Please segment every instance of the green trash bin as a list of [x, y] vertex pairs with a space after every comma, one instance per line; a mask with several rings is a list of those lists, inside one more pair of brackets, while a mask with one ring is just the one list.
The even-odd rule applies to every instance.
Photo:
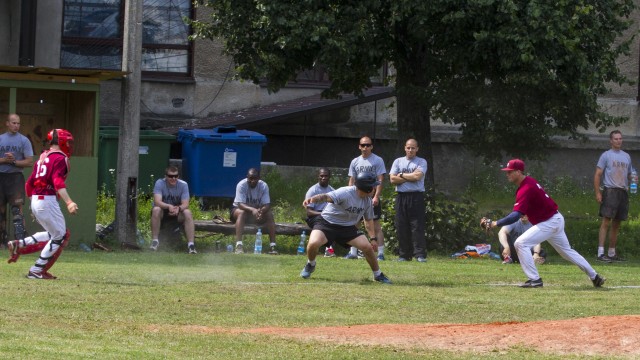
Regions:
[[[165, 168], [168, 166], [169, 162], [171, 143], [175, 141], [175, 136], [152, 130], [140, 130], [139, 145], [139, 161], [138, 184], [139, 191], [151, 194], [156, 180], [163, 177]], [[118, 156], [118, 151], [119, 131], [118, 127], [101, 127], [99, 131], [98, 172], [98, 190], [102, 190], [103, 185], [108, 192], [115, 193], [115, 180]]]

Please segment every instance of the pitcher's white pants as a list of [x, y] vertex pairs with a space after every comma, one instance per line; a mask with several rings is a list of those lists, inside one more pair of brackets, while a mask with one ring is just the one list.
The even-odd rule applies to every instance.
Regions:
[[540, 278], [530, 249], [534, 246], [546, 241], [565, 259], [576, 265], [593, 280], [597, 273], [585, 259], [585, 258], [576, 251], [572, 249], [564, 230], [565, 221], [563, 216], [558, 212], [550, 218], [533, 226], [516, 239], [514, 244], [524, 273], [531, 280], [536, 280]]

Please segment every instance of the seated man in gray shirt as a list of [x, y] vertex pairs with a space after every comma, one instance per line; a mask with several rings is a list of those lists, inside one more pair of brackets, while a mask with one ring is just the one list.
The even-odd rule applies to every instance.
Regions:
[[246, 179], [241, 180], [236, 187], [236, 193], [234, 201], [230, 211], [230, 220], [235, 223], [236, 241], [236, 253], [240, 254], [244, 252], [243, 248], [242, 237], [245, 224], [254, 223], [261, 225], [265, 225], [268, 231], [270, 239], [270, 249], [269, 254], [275, 255], [278, 254], [276, 247], [275, 221], [270, 206], [270, 198], [268, 184], [260, 179], [260, 173], [255, 167], [248, 170]]
[[195, 235], [195, 227], [192, 214], [189, 208], [189, 203], [190, 197], [188, 185], [185, 181], [179, 179], [178, 168], [174, 166], [168, 166], [165, 171], [165, 178], [156, 180], [153, 192], [153, 199], [151, 221], [152, 240], [151, 249], [157, 251], [159, 244], [159, 235], [162, 222], [172, 218], [183, 224], [188, 242], [188, 248], [189, 254], [197, 254], [194, 243]]

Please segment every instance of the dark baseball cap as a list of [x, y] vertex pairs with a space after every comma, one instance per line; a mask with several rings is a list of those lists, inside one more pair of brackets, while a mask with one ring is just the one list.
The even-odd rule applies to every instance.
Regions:
[[525, 165], [523, 161], [519, 159], [512, 159], [507, 163], [506, 167], [501, 169], [503, 171], [513, 171], [515, 170], [524, 171], [525, 167]]

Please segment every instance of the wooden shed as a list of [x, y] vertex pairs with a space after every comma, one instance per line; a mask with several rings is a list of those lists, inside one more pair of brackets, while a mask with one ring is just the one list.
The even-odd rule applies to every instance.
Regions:
[[[96, 204], [97, 200], [98, 156], [99, 103], [100, 81], [121, 77], [125, 73], [111, 71], [73, 70], [18, 66], [0, 66], [0, 116], [4, 121], [9, 113], [17, 113], [21, 119], [21, 133], [30, 139], [34, 150], [34, 162], [45, 146], [47, 133], [53, 128], [65, 128], [74, 135], [74, 151], [70, 160], [71, 170], [67, 183], [70, 195], [79, 206], [78, 216], [69, 216], [63, 206], [68, 228], [71, 230], [71, 243], [93, 243], [95, 238]], [[29, 198], [24, 210], [28, 234], [41, 230], [40, 226], [31, 219]], [[30, 175], [32, 169], [25, 169], [25, 178]], [[9, 226], [10, 236], [11, 238], [13, 229]]]

